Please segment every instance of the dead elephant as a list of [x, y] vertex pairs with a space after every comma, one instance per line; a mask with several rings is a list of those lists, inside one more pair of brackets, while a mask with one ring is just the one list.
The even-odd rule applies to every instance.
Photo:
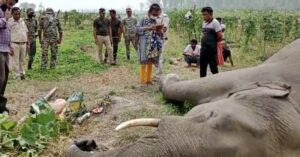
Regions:
[[179, 82], [177, 76], [171, 75], [167, 76], [162, 82], [162, 90], [165, 97], [170, 100], [181, 101], [190, 101], [196, 106], [182, 118], [177, 116], [158, 119], [147, 119], [135, 120], [126, 122], [117, 128], [121, 129], [134, 126], [153, 126], [157, 127], [157, 131], [150, 135], [141, 139], [135, 143], [118, 149], [111, 150], [100, 153], [94, 153], [84, 152], [72, 145], [67, 154], [70, 157], [82, 157], [86, 156], [99, 157], [298, 157], [300, 153], [300, 61], [300, 39], [284, 48], [268, 60], [263, 64], [256, 67], [222, 73], [203, 79]]

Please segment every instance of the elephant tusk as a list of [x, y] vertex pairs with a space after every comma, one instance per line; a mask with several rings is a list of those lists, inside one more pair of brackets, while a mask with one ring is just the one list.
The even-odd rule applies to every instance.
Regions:
[[136, 119], [125, 122], [116, 127], [115, 131], [116, 130], [117, 131], [131, 127], [142, 126], [158, 127], [160, 120], [161, 119], [147, 119], [143, 118], [145, 119]]

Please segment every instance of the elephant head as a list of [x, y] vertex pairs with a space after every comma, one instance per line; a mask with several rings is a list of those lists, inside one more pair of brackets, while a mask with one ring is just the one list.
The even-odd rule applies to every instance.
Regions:
[[67, 157], [83, 157], [87, 156], [96, 157], [221, 157], [295, 157], [300, 151], [300, 114], [299, 105], [292, 100], [289, 95], [291, 89], [289, 85], [279, 82], [263, 82], [259, 83], [254, 83], [233, 91], [225, 98], [220, 100], [199, 105], [195, 107], [183, 117], [176, 116], [159, 119], [139, 119], [126, 122], [117, 127], [116, 130], [139, 126], [148, 126], [157, 127], [156, 131], [150, 135], [140, 139], [136, 143], [120, 148], [103, 152], [92, 153], [82, 151], [74, 145], [70, 147], [67, 153]]

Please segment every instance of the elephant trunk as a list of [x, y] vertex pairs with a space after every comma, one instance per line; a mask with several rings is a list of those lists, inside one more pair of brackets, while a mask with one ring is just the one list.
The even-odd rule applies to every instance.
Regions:
[[154, 138], [149, 140], [143, 140], [139, 141], [134, 144], [129, 145], [122, 148], [113, 149], [108, 151], [102, 152], [86, 152], [82, 151], [77, 147], [75, 145], [71, 146], [67, 153], [66, 157], [115, 157], [159, 157], [163, 154], [166, 154], [168, 151], [168, 149], [163, 147], [161, 144], [153, 142]]
[[226, 72], [215, 75], [205, 78], [194, 80], [184, 81], [178, 82], [180, 81], [173, 81], [179, 79], [175, 79], [176, 75], [172, 74], [167, 76], [162, 80], [161, 85], [161, 89], [164, 97], [168, 100], [174, 101], [181, 102], [187, 101], [195, 105], [206, 103], [222, 99], [227, 97], [230, 92], [234, 89], [239, 88], [246, 85], [250, 82], [255, 82], [261, 80], [266, 80], [270, 79], [280, 81], [281, 79], [276, 75], [276, 71], [271, 69], [277, 68], [273, 65], [263, 64], [263, 65], [251, 68]]

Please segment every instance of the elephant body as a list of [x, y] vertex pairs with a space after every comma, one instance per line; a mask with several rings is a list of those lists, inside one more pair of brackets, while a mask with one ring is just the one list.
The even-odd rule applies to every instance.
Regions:
[[300, 61], [300, 39], [284, 48], [264, 63], [256, 67], [226, 72], [211, 76], [203, 79], [186, 81], [179, 81], [178, 77], [174, 75], [169, 75], [164, 78], [161, 83], [161, 89], [166, 99], [180, 102], [189, 101], [196, 106], [183, 117], [177, 116], [161, 118], [157, 126], [157, 130], [152, 134], [141, 139], [135, 143], [121, 148], [97, 153], [83, 152], [75, 146], [71, 146], [67, 154], [68, 157], [82, 157], [86, 156], [101, 157], [296, 157], [300, 156]]

